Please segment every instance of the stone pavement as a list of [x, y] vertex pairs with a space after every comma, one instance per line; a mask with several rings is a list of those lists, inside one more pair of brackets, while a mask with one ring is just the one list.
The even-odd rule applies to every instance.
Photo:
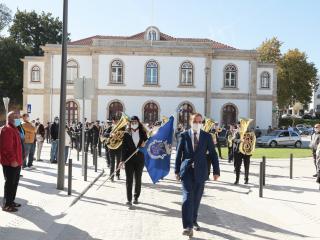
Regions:
[[[266, 186], [264, 190], [264, 198], [259, 198], [258, 177], [259, 159], [252, 160], [250, 180], [250, 185], [243, 185], [243, 175], [238, 186], [233, 185], [234, 180], [233, 165], [228, 163], [224, 160], [221, 161], [221, 177], [218, 182], [211, 181], [207, 182], [205, 192], [199, 212], [199, 223], [202, 228], [202, 232], [195, 232], [194, 239], [219, 239], [242, 240], [260, 239], [271, 240], [320, 239], [320, 195], [319, 186], [315, 183], [315, 179], [311, 177], [314, 173], [314, 167], [311, 159], [294, 159], [294, 179], [289, 179], [289, 159], [267, 159], [266, 180]], [[126, 200], [125, 189], [124, 170], [121, 174], [122, 179], [113, 183], [107, 182], [100, 188], [101, 183], [106, 179], [106, 174], [96, 182], [90, 190], [72, 207], [63, 211], [53, 211], [53, 204], [48, 206], [49, 200], [42, 204], [25, 206], [26, 210], [33, 213], [28, 214], [12, 227], [7, 225], [3, 230], [5, 234], [0, 236], [1, 240], [17, 239], [72, 240], [93, 239], [100, 240], [134, 240], [138, 239], [155, 240], [187, 239], [180, 234], [182, 230], [181, 217], [181, 184], [175, 181], [173, 171], [162, 181], [156, 185], [152, 184], [147, 173], [143, 173], [143, 183], [141, 201], [133, 210], [129, 210], [125, 205]], [[67, 201], [68, 197], [54, 196], [57, 202], [55, 206]]]
[[[72, 150], [73, 168], [73, 172], [72, 191], [71, 196], [67, 196], [67, 181], [68, 167], [65, 168], [65, 190], [56, 190], [57, 178], [57, 164], [49, 164], [50, 149], [50, 145], [45, 144], [42, 151], [42, 155], [43, 162], [34, 161], [35, 170], [22, 170], [21, 173], [23, 176], [20, 180], [16, 201], [22, 204], [22, 206], [17, 213], [8, 213], [0, 210], [0, 240], [19, 239], [23, 240], [34, 239], [43, 239], [47, 231], [55, 222], [55, 220], [65, 215], [66, 211], [70, 206], [89, 185], [102, 174], [102, 170], [105, 166], [105, 161], [102, 157], [98, 161], [98, 172], [94, 171], [91, 154], [88, 155], [88, 161], [89, 167], [88, 172], [87, 183], [83, 179], [80, 162], [81, 162], [81, 152], [79, 162], [77, 162], [76, 150]], [[4, 182], [1, 168], [0, 175], [0, 201], [2, 202]]]

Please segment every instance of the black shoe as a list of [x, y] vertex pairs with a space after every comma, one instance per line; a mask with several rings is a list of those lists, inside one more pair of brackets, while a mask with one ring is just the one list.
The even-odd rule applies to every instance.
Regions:
[[317, 177], [318, 175], [319, 174], [314, 174], [313, 177]]
[[316, 182], [320, 184], [320, 173], [317, 177]]
[[193, 230], [191, 228], [187, 228], [183, 230], [182, 235], [188, 236], [191, 237], [193, 236]]
[[132, 204], [129, 200], [127, 203], [126, 201], [126, 205], [130, 207], [132, 206]]
[[244, 184], [248, 184], [248, 180], [245, 180]]
[[138, 199], [134, 199], [133, 204], [139, 204]]
[[120, 180], [120, 176], [117, 176], [117, 180]]
[[234, 185], [238, 185], [239, 183], [239, 181], [237, 179], [234, 183]]
[[196, 231], [200, 231], [201, 229], [197, 222], [196, 222], [194, 223], [193, 224], [193, 229]]

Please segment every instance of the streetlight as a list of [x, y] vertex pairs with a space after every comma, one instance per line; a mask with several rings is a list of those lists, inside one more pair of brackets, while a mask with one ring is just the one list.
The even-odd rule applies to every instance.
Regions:
[[59, 136], [58, 159], [58, 170], [57, 185], [57, 189], [62, 190], [64, 189], [64, 182], [65, 164], [64, 160], [65, 150], [65, 125], [66, 121], [65, 117], [66, 107], [66, 76], [67, 54], [67, 42], [68, 34], [67, 30], [68, 10], [68, 0], [63, 0], [63, 27], [62, 50], [61, 73], [61, 78], [60, 101], [60, 115], [59, 132]]
[[3, 97], [3, 102], [5, 107], [6, 113], [6, 118], [7, 120], [8, 110], [10, 99], [9, 97]]

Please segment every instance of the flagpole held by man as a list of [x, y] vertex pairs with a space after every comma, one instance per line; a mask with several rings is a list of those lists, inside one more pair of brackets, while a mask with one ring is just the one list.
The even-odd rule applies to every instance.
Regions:
[[175, 165], [175, 172], [177, 180], [181, 180], [182, 184], [183, 201], [182, 204], [182, 221], [184, 230], [181, 234], [191, 237], [193, 236], [193, 229], [200, 232], [200, 227], [197, 220], [198, 215], [198, 211], [203, 193], [206, 179], [208, 181], [208, 170], [207, 151], [211, 159], [213, 170], [213, 179], [217, 181], [220, 175], [219, 161], [218, 156], [213, 143], [211, 135], [202, 130], [201, 131], [203, 118], [201, 114], [197, 113], [191, 116], [190, 121], [191, 129], [187, 130], [181, 134], [178, 142]]

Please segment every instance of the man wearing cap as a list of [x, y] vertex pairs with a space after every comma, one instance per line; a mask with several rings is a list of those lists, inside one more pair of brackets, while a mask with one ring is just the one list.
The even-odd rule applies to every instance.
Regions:
[[20, 119], [19, 114], [14, 112], [10, 112], [7, 117], [7, 125], [6, 125], [0, 129], [0, 162], [3, 168], [3, 173], [5, 180], [4, 190], [3, 207], [2, 206], [3, 211], [12, 212], [16, 212], [21, 205], [14, 202], [16, 195], [20, 175], [21, 167], [23, 161], [22, 150], [22, 144], [19, 131], [16, 126], [20, 126]]
[[317, 148], [320, 142], [320, 124], [315, 124], [314, 128], [314, 132], [315, 131], [311, 137], [310, 148], [311, 148], [314, 161], [315, 169], [316, 167], [316, 172], [313, 176], [313, 177], [317, 177], [317, 173], [319, 169], [317, 167], [317, 159], [316, 154]]

